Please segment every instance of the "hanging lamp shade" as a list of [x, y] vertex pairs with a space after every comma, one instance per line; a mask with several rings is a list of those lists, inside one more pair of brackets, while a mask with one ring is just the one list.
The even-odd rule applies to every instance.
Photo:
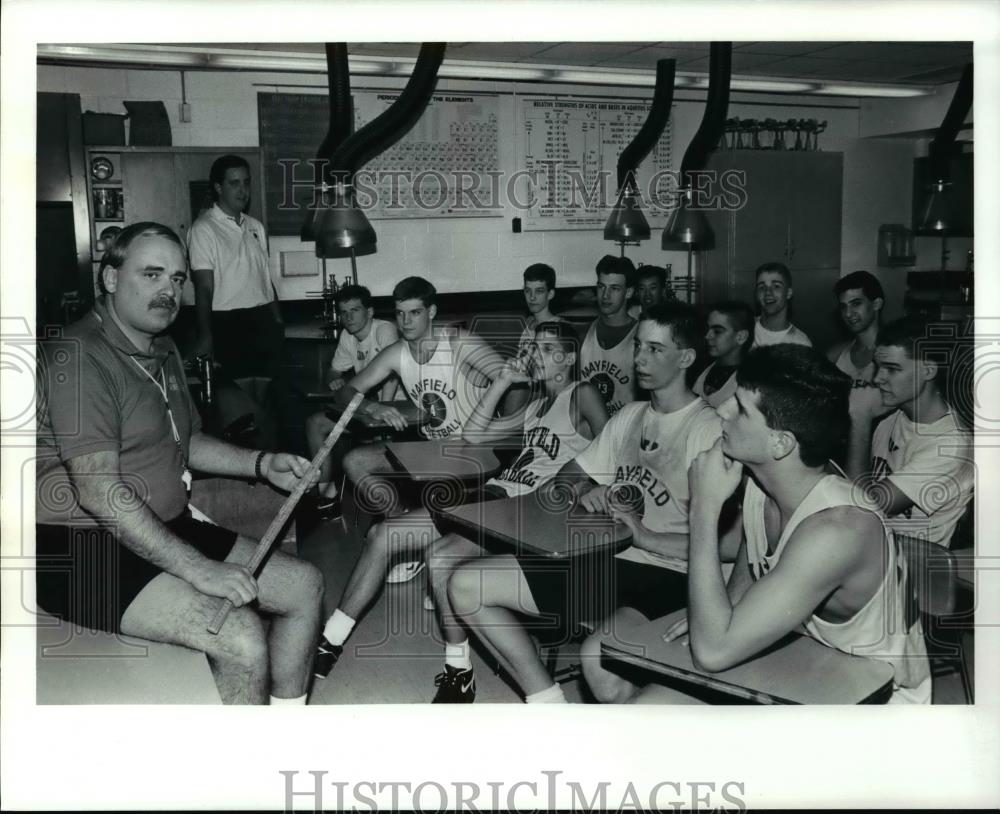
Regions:
[[377, 241], [376, 233], [363, 211], [354, 205], [353, 197], [350, 186], [338, 185], [324, 191], [312, 222], [312, 231], [316, 244], [316, 252], [319, 257], [337, 257], [346, 249], [360, 250], [374, 247]]
[[662, 234], [661, 241], [661, 249], [667, 249], [691, 246], [708, 247], [714, 240], [714, 233], [703, 211], [692, 208], [692, 193], [689, 188], [681, 191], [681, 199], [679, 204], [673, 211]]
[[938, 179], [927, 186], [919, 213], [918, 232], [935, 232], [944, 233], [950, 231], [953, 227], [953, 218], [954, 210], [952, 198], [952, 186], [951, 182]]
[[945, 116], [929, 148], [929, 160], [933, 181], [923, 188], [923, 196], [917, 210], [916, 229], [918, 233], [946, 233], [955, 227], [955, 214], [949, 163], [952, 156], [961, 152], [955, 141], [972, 107], [973, 97], [973, 66], [970, 62], [965, 68]]
[[635, 193], [625, 188], [621, 192], [604, 228], [604, 239], [621, 243], [636, 242], [649, 239], [651, 234], [650, 226], [640, 207]]

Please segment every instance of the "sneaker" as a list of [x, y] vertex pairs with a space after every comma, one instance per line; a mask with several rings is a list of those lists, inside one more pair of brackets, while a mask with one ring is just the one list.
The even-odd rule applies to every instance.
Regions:
[[445, 671], [435, 676], [435, 685], [438, 689], [432, 703], [474, 703], [476, 691], [473, 669], [460, 670], [449, 665], [445, 665]]
[[330, 498], [320, 496], [316, 504], [316, 511], [317, 515], [321, 521], [328, 522], [336, 521], [342, 519], [342, 508], [339, 496], [335, 496]]
[[386, 583], [391, 584], [403, 583], [412, 579], [424, 569], [425, 565], [425, 560], [413, 560], [415, 561], [400, 562], [389, 571], [386, 578]]
[[329, 674], [343, 652], [343, 645], [332, 645], [324, 636], [322, 636], [314, 660], [313, 671], [316, 678], [326, 678]]

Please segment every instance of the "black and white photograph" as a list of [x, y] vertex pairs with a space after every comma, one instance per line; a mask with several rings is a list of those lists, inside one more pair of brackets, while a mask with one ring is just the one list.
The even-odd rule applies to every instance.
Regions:
[[833, 4], [484, 3], [477, 11], [452, 3], [33, 3], [4, 1], [2, 282], [3, 290], [3, 783], [8, 810], [86, 809], [447, 810], [733, 810], [762, 807], [995, 807], [999, 802], [997, 542], [991, 533], [1000, 396], [997, 210], [1000, 11], [985, 2]]

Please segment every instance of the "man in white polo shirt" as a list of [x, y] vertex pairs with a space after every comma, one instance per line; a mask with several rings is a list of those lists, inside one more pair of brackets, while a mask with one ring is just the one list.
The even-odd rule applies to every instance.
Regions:
[[276, 294], [269, 272], [266, 234], [262, 223], [243, 212], [250, 200], [250, 170], [248, 162], [239, 156], [225, 155], [215, 161], [210, 171], [210, 186], [216, 203], [194, 221], [188, 236], [188, 248], [196, 299], [198, 335], [192, 355], [212, 355], [227, 375], [236, 380], [254, 377], [274, 379], [280, 365], [283, 332]]

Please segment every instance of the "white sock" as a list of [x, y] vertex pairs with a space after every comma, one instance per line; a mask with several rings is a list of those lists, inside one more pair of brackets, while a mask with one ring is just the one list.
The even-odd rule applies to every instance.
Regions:
[[540, 703], [567, 703], [564, 693], [560, 684], [556, 683], [546, 689], [532, 694], [526, 695], [525, 699], [525, 703], [529, 704]]
[[307, 701], [307, 694], [304, 694], [296, 698], [279, 698], [274, 696], [270, 696], [270, 705], [306, 705]]
[[445, 664], [459, 670], [464, 670], [471, 669], [472, 665], [471, 660], [471, 651], [468, 639], [458, 644], [446, 643], [445, 656]]
[[338, 608], [331, 617], [327, 621], [323, 632], [326, 639], [333, 645], [343, 645], [355, 626], [356, 621], [345, 614]]

